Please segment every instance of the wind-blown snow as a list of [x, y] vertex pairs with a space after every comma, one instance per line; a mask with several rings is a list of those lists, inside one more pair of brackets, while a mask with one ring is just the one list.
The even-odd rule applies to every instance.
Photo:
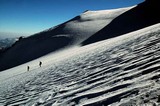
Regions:
[[[133, 8], [134, 6], [132, 7], [122, 8], [118, 9], [106, 10], [92, 11], [88, 11], [84, 13], [79, 16], [79, 19], [66, 23], [66, 25], [64, 29], [70, 33], [72, 34], [69, 35], [67, 35], [74, 38], [75, 39], [77, 44], [78, 44], [85, 40], [107, 25], [114, 19], [123, 13]], [[74, 36], [77, 35], [79, 36]]]
[[78, 45], [85, 40], [107, 25], [115, 18], [125, 12], [133, 8], [134, 7], [126, 7], [128, 8], [123, 8], [111, 10], [91, 11], [86, 12], [72, 19], [71, 20], [57, 26], [31, 36], [21, 40], [17, 42], [16, 43], [13, 47], [8, 50], [3, 55], [0, 55], [0, 71], [14, 67], [22, 64], [32, 60], [36, 59], [49, 53], [54, 52], [63, 48]]
[[[82, 106], [92, 106], [111, 105], [116, 106], [118, 105], [123, 106], [134, 105], [132, 106], [144, 104], [153, 106], [154, 105], [160, 105], [160, 39], [160, 23], [152, 26], [114, 38], [92, 44], [82, 47], [76, 47], [72, 49], [63, 51], [63, 52], [55, 54], [54, 53], [14, 68], [1, 72], [0, 73], [0, 105], [17, 105], [36, 106], [40, 105], [49, 106], [69, 106], [73, 105]], [[38, 61], [43, 61], [42, 68], [38, 67]], [[31, 70], [27, 72], [26, 66], [31, 65]], [[58, 55], [60, 57], [53, 58]]]
[[[67, 22], [63, 24], [49, 29], [50, 30], [45, 30], [44, 32], [52, 31], [51, 32], [55, 30], [61, 26], [63, 26], [58, 33], [58, 34], [51, 36], [65, 36], [74, 39], [74, 41], [71, 41], [77, 44], [78, 44], [85, 40], [94, 34], [98, 31], [102, 29], [102, 28], [106, 26], [113, 20], [120, 15], [131, 9], [135, 7], [136, 6], [132, 6], [132, 7], [121, 8], [108, 10], [90, 11], [90, 10], [83, 13]], [[39, 35], [32, 35], [34, 36], [38, 36], [39, 38]], [[44, 36], [43, 34], [42, 36]]]

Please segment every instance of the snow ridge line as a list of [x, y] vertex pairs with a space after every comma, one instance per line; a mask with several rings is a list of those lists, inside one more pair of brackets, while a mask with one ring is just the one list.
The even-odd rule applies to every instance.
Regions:
[[6, 92], [1, 92], [0, 97], [0, 104], [5, 105], [31, 105], [35, 106], [42, 105], [48, 106], [52, 105], [59, 106], [71, 106], [75, 105], [80, 106], [93, 106], [110, 105], [115, 106], [119, 105], [121, 106], [129, 104], [132, 105], [139, 105], [143, 104], [160, 105], [159, 96], [160, 98], [160, 53], [160, 49], [158, 46], [160, 43], [160, 30], [156, 30], [156, 31], [144, 33], [145, 34], [138, 35], [131, 40], [124, 41], [124, 42], [110, 48], [106, 47], [103, 43], [98, 47], [94, 47], [90, 52], [84, 52], [83, 56], [82, 54], [75, 55], [71, 58], [64, 61], [56, 65], [54, 64], [47, 66], [42, 72], [35, 76], [32, 80], [25, 82], [18, 86], [13, 89], [7, 89]]

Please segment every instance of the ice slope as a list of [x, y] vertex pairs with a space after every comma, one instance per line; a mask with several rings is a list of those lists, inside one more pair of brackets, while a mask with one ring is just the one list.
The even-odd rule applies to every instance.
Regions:
[[[33, 61], [11, 69], [1, 72], [0, 73], [0, 105], [5, 106], [13, 106], [17, 105], [22, 106], [80, 106], [100, 106], [104, 105], [119, 106], [133, 106], [140, 105], [153, 106], [160, 105], [160, 23], [152, 26], [133, 32], [114, 38], [106, 40], [92, 44], [82, 47], [77, 47], [70, 50], [64, 51], [60, 53], [62, 54], [57, 53], [57, 59], [54, 60], [55, 54], [50, 54], [46, 56]], [[45, 61], [40, 69], [38, 66], [38, 63], [39, 59]], [[26, 65], [33, 67], [28, 73], [26, 70]]]
[[129, 7], [127, 8], [115, 9], [111, 10], [93, 11], [88, 11], [66, 22], [62, 24], [44, 31], [31, 36], [27, 38], [21, 40], [17, 42], [16, 43], [13, 47], [8, 50], [2, 55], [0, 55], [0, 71], [19, 65], [45, 55], [52, 52], [65, 48], [65, 47], [77, 45], [81, 42], [89, 37], [101, 29], [108, 24], [115, 18], [121, 14], [134, 7]]
[[160, 0], [147, 0], [144, 2], [139, 4], [135, 7], [129, 10], [115, 18], [112, 22], [107, 25], [102, 29], [95, 34], [91, 36], [91, 37], [81, 43], [84, 45], [85, 45], [96, 42], [110, 38], [114, 37], [131, 32], [147, 27], [158, 23], [160, 22], [160, 14], [155, 11], [160, 10], [160, 5], [159, 7], [160, 1]]

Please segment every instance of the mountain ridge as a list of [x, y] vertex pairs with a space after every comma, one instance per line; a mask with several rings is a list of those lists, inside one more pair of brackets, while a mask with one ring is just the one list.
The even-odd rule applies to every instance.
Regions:
[[55, 27], [49, 29], [20, 40], [14, 44], [11, 48], [4, 52], [0, 55], [0, 71], [11, 68], [30, 61], [45, 55], [49, 53], [73, 46], [80, 45], [86, 45], [97, 42], [103, 40], [119, 36], [130, 32], [135, 31], [160, 22], [160, 18], [158, 14], [152, 12], [160, 8], [159, 7], [158, 5], [159, 1], [155, 0], [153, 1], [148, 0], [136, 6], [132, 7], [117, 9], [110, 10], [96, 11], [87, 11], [76, 17]]
[[35, 59], [45, 55], [49, 53], [57, 51], [67, 47], [78, 45], [83, 41], [85, 40], [101, 29], [108, 24], [116, 17], [133, 7], [127, 7], [129, 8], [125, 8], [110, 10], [105, 10], [88, 13], [83, 13], [80, 15], [68, 21], [57, 26], [44, 31], [33, 35], [26, 38], [23, 38], [18, 41], [9, 49], [2, 54], [0, 56], [0, 70], [3, 70], [19, 65]]
[[120, 35], [124, 34], [141, 29], [146, 27], [149, 26], [156, 24], [160, 22], [160, 14], [159, 16], [157, 12], [154, 11], [160, 10], [160, 8], [158, 4], [160, 4], [160, 1], [156, 0], [148, 0], [144, 2], [139, 4], [135, 7], [124, 13], [117, 17], [109, 24], [92, 36], [83, 42], [82, 41], [82, 45], [85, 45], [97, 42], [103, 40], [119, 36]]

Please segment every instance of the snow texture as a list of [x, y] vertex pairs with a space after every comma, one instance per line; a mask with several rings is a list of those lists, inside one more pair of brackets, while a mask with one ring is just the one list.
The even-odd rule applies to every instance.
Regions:
[[116, 9], [110, 10], [92, 11], [88, 11], [62, 24], [45, 31], [35, 34], [27, 38], [22, 39], [17, 42], [16, 43], [13, 47], [8, 50], [2, 55], [0, 55], [0, 71], [14, 67], [35, 59], [36, 59], [49, 53], [54, 52], [67, 47], [79, 45], [80, 43], [88, 38], [98, 31], [100, 30], [107, 25], [115, 18], [121, 14], [134, 7], [129, 7], [127, 8]]
[[[81, 47], [76, 47], [56, 53], [52, 53], [38, 59], [14, 68], [1, 72], [0, 73], [0, 105], [5, 106], [13, 106], [17, 105], [22, 106], [80, 106], [99, 106], [103, 105], [118, 106], [138, 106], [136, 105], [153, 106], [160, 105], [160, 23], [152, 26], [133, 32], [114, 38], [106, 40], [85, 46]], [[39, 61], [43, 61], [42, 67], [37, 66]], [[28, 64], [31, 68], [30, 71], [27, 71], [26, 67]]]
[[[92, 11], [86, 11], [80, 15], [64, 23], [52, 28], [28, 37], [20, 39], [9, 49], [0, 54], [0, 70], [5, 70], [0, 72], [0, 106], [160, 106], [160, 23], [160, 17], [154, 11], [159, 10], [159, 0], [146, 0], [146, 1], [136, 6], [112, 10]], [[42, 61], [42, 67], [38, 66], [40, 61]], [[27, 70], [27, 66], [29, 66], [30, 70]]]

